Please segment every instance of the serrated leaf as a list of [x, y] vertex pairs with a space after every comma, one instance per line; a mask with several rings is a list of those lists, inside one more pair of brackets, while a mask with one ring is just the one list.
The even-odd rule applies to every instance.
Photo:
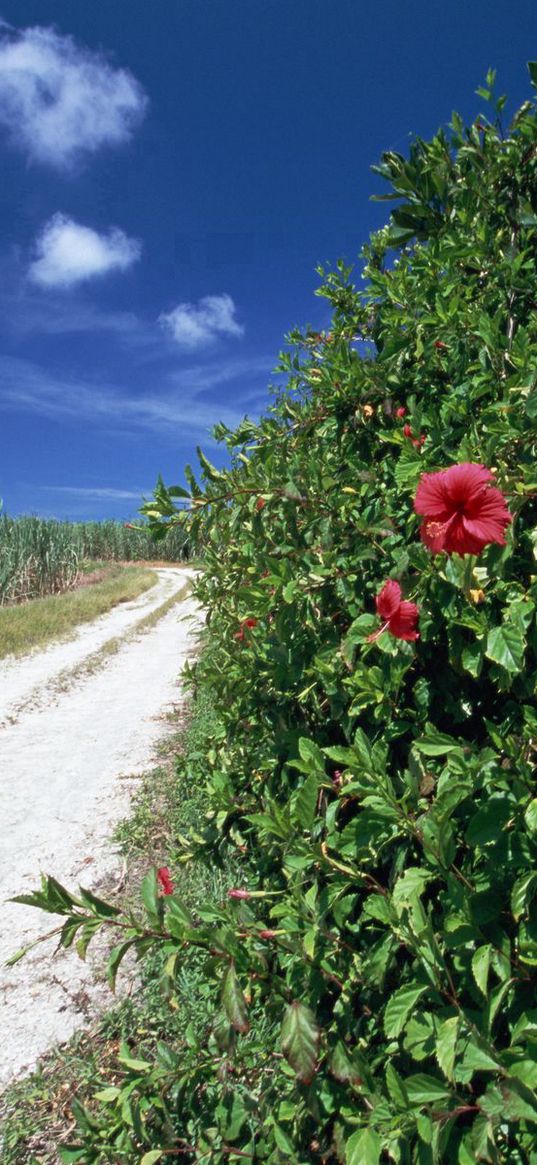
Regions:
[[453, 1016], [443, 1021], [439, 1028], [435, 1048], [436, 1056], [439, 1066], [450, 1081], [453, 1081], [453, 1074], [455, 1059], [457, 1042], [460, 1020], [459, 1016]]
[[329, 1065], [331, 1073], [342, 1083], [351, 1083], [360, 1084], [362, 1080], [360, 1073], [358, 1069], [342, 1041], [339, 1040], [330, 1058]]
[[471, 966], [474, 979], [478, 987], [484, 996], [487, 997], [487, 988], [491, 957], [493, 948], [490, 944], [484, 944], [475, 951], [472, 957]]
[[420, 1073], [406, 1077], [405, 1082], [410, 1101], [416, 1105], [426, 1104], [439, 1101], [446, 1099], [450, 1096], [450, 1091], [441, 1081], [436, 1078], [423, 1073]]
[[235, 969], [234, 963], [230, 963], [225, 973], [222, 986], [222, 1002], [231, 1026], [238, 1032], [245, 1033], [249, 1031], [250, 1024], [248, 1018], [246, 1004]]
[[428, 988], [423, 985], [410, 985], [401, 988], [394, 993], [386, 1005], [384, 1016], [384, 1029], [386, 1036], [390, 1039], [400, 1035], [417, 1002]]
[[316, 773], [312, 772], [306, 779], [295, 798], [293, 809], [293, 817], [300, 827], [304, 829], [309, 829], [314, 821], [319, 789], [319, 781]]
[[388, 1063], [385, 1074], [387, 1088], [390, 1095], [396, 1106], [400, 1110], [407, 1110], [409, 1107], [409, 1097], [403, 1081], [391, 1063]]
[[418, 752], [428, 756], [438, 756], [445, 755], [454, 750], [460, 748], [460, 743], [452, 737], [434, 730], [426, 732], [424, 735], [414, 742], [414, 747]]
[[325, 771], [325, 761], [323, 753], [319, 746], [312, 740], [302, 737], [299, 741], [298, 746], [300, 758], [308, 765], [310, 770], [320, 773], [324, 775]]
[[517, 675], [522, 669], [524, 661], [525, 641], [519, 628], [514, 623], [506, 622], [498, 627], [491, 628], [488, 635], [485, 653], [488, 658], [502, 666], [510, 675]]
[[511, 895], [511, 908], [514, 919], [518, 921], [522, 918], [526, 911], [537, 890], [537, 873], [533, 872], [525, 875], [517, 880], [513, 887]]
[[308, 1006], [298, 1001], [294, 1001], [287, 1009], [282, 1025], [281, 1034], [282, 1049], [287, 1060], [293, 1068], [298, 1078], [304, 1083], [310, 1083], [315, 1073], [316, 1069], [320, 1037], [320, 1032], [315, 1016]]
[[376, 1131], [370, 1128], [355, 1131], [347, 1141], [345, 1147], [345, 1165], [379, 1165], [382, 1148], [380, 1139]]

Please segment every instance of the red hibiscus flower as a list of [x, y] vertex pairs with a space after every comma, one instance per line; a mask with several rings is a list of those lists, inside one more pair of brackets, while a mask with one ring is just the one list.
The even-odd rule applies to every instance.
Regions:
[[162, 867], [157, 870], [157, 878], [164, 895], [169, 895], [174, 893], [174, 884], [171, 878], [169, 870], [167, 867]]
[[368, 638], [368, 642], [374, 642], [386, 629], [395, 637], [403, 640], [412, 641], [419, 638], [419, 633], [416, 628], [419, 617], [419, 610], [415, 603], [402, 599], [400, 585], [394, 580], [388, 580], [375, 599], [377, 613], [383, 622], [381, 627]]
[[502, 492], [490, 484], [493, 479], [493, 473], [481, 464], [462, 463], [435, 473], [422, 475], [418, 487], [414, 504], [415, 511], [424, 517], [420, 532], [421, 538], [425, 545], [434, 552], [440, 552], [478, 555], [490, 542], [505, 545], [505, 530], [512, 519]]

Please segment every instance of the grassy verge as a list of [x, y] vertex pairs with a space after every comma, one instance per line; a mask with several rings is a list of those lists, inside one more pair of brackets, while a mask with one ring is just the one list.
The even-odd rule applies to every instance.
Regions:
[[157, 579], [155, 572], [144, 568], [115, 566], [110, 569], [105, 579], [93, 585], [62, 594], [29, 601], [20, 605], [0, 608], [0, 659], [12, 654], [21, 655], [36, 647], [42, 647], [69, 634], [80, 624], [91, 621], [108, 611], [119, 603], [133, 599], [154, 585]]
[[[1, 1122], [0, 1148], [3, 1165], [58, 1165], [57, 1152], [73, 1122], [69, 1109], [74, 1099], [83, 1103], [99, 1089], [108, 1086], [118, 1068], [117, 1057], [121, 1040], [126, 1040], [136, 1056], [153, 1056], [159, 1041], [180, 1042], [188, 1023], [200, 1028], [207, 1023], [208, 1002], [204, 998], [202, 958], [198, 969], [191, 967], [182, 987], [178, 1008], [171, 1010], [160, 983], [161, 961], [157, 957], [144, 960], [141, 982], [87, 1032], [77, 1034], [66, 1046], [44, 1058], [37, 1072], [8, 1088], [0, 1102]], [[215, 716], [209, 700], [201, 694], [186, 717], [179, 711], [172, 717], [173, 729], [161, 746], [158, 766], [141, 778], [130, 816], [116, 830], [116, 840], [127, 861], [128, 877], [121, 894], [123, 900], [138, 897], [138, 885], [150, 866], [169, 865], [184, 902], [194, 911], [198, 905], [221, 900], [234, 879], [231, 869], [211, 870], [195, 862], [174, 869], [172, 857], [176, 836], [203, 823], [205, 807], [203, 775], [207, 741]], [[134, 1157], [121, 1157], [122, 1165], [135, 1165]]]

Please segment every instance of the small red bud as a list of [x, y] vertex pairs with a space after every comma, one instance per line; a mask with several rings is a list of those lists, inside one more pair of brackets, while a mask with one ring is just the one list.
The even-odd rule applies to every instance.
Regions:
[[408, 423], [403, 426], [403, 435], [407, 438], [411, 438], [412, 436], [412, 431], [411, 427]]
[[439, 350], [447, 350], [448, 345], [444, 342], [440, 340], [436, 340], [434, 343], [434, 347]]
[[258, 937], [264, 939], [271, 939], [277, 936], [277, 931], [270, 929], [265, 929], [260, 931]]
[[157, 870], [157, 878], [164, 895], [169, 895], [174, 893], [174, 884], [171, 878], [169, 870], [167, 867], [162, 867]]
[[406, 408], [403, 406], [399, 406], [395, 411], [395, 416], [398, 418], [403, 418], [406, 414]]
[[265, 506], [266, 503], [264, 498], [260, 497], [259, 497], [256, 502], [256, 506], [255, 507], [258, 512], [262, 510]]
[[251, 893], [244, 889], [229, 889], [227, 892], [228, 897], [232, 899], [243, 899], [245, 900], [251, 898]]

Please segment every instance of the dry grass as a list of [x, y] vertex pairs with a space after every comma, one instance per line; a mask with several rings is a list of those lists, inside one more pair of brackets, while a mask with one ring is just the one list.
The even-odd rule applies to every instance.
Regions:
[[80, 624], [92, 621], [118, 604], [135, 598], [155, 584], [157, 576], [154, 570], [137, 567], [123, 567], [115, 566], [110, 568], [102, 581], [66, 593], [33, 600], [21, 605], [0, 608], [0, 659], [10, 655], [22, 655], [37, 647], [42, 647], [69, 634]]

